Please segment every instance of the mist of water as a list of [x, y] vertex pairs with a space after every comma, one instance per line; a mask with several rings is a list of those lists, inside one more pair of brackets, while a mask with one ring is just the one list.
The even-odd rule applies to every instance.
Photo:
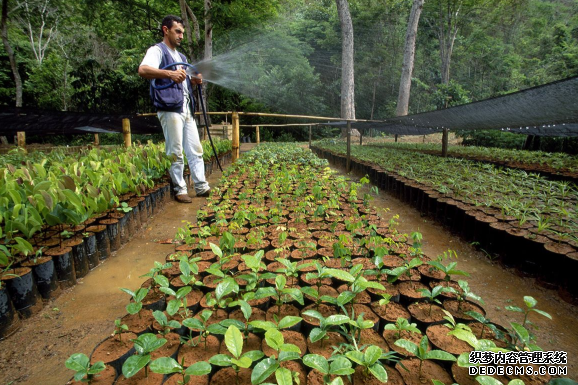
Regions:
[[195, 63], [196, 70], [201, 73], [204, 80], [236, 92], [266, 105], [277, 111], [289, 113], [312, 113], [321, 112], [316, 110], [322, 106], [319, 96], [323, 91], [323, 87], [315, 70], [320, 68], [314, 68], [310, 62], [308, 56], [310, 49], [294, 38], [278, 32], [249, 37], [246, 41], [223, 53], [217, 54], [211, 59]]

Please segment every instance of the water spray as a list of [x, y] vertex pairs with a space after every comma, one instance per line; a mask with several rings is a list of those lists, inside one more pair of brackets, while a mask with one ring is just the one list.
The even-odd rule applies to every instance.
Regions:
[[[221, 172], [223, 172], [216, 149], [212, 140], [208, 123], [208, 119], [202, 93], [202, 85], [198, 83], [198, 90], [200, 103], [205, 123], [205, 126], [210, 143], [212, 148], [219, 168]], [[160, 69], [166, 69], [177, 65], [181, 65], [186, 67], [186, 72], [187, 76], [191, 77], [198, 78], [199, 72], [196, 66], [189, 63], [183, 62], [174, 62]], [[165, 89], [175, 84], [174, 81], [172, 81], [165, 85], [161, 86], [157, 86], [155, 83], [156, 78], [151, 81], [151, 86], [156, 89], [160, 90]]]

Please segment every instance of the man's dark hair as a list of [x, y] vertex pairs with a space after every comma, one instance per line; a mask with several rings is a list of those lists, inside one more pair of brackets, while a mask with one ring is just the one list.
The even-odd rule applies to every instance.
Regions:
[[162, 20], [161, 27], [161, 33], [164, 37], [164, 32], [162, 27], [166, 26], [169, 30], [173, 27], [174, 22], [181, 24], [183, 24], [183, 21], [181, 17], [173, 15], [168, 15]]

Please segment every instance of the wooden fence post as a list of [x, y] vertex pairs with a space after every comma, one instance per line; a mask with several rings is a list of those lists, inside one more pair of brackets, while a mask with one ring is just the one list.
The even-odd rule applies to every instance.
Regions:
[[18, 147], [23, 148], [21, 149], [26, 149], [26, 137], [25, 132], [17, 132], [17, 143]]
[[309, 129], [309, 147], [311, 150], [312, 134], [312, 127], [310, 124]]
[[259, 144], [260, 142], [260, 131], [259, 126], [256, 126], [256, 143]]
[[94, 146], [97, 147], [100, 145], [99, 134], [97, 133], [95, 134], [94, 135]]
[[441, 156], [443, 157], [447, 157], [448, 145], [448, 132], [449, 132], [447, 128], [445, 128], [443, 129], [442, 138], [442, 152]]
[[347, 120], [347, 148], [346, 167], [346, 171], [348, 174], [351, 170], [351, 121]]
[[233, 112], [232, 115], [232, 162], [234, 163], [239, 157], [239, 116], [238, 112]]
[[131, 147], [131, 137], [130, 120], [127, 118], [123, 118], [122, 123], [124, 145], [126, 148]]

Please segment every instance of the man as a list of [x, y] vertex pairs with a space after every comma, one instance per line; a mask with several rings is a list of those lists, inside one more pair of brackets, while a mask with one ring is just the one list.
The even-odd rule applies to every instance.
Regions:
[[178, 65], [164, 69], [160, 69], [169, 64], [179, 62], [186, 62], [186, 57], [175, 49], [180, 45], [183, 38], [184, 28], [182, 19], [177, 16], [169, 15], [164, 18], [161, 25], [163, 36], [163, 41], [149, 48], [138, 69], [138, 74], [142, 77], [150, 80], [155, 79], [156, 87], [171, 85], [164, 89], [154, 89], [151, 84], [150, 94], [164, 132], [166, 154], [174, 159], [169, 172], [175, 188], [175, 199], [182, 203], [191, 203], [192, 200], [187, 191], [187, 186], [183, 176], [184, 168], [183, 149], [187, 159], [195, 191], [197, 196], [208, 196], [210, 189], [209, 185], [206, 181], [204, 172], [203, 151], [193, 113], [192, 100], [193, 84], [198, 85], [203, 81], [200, 75], [192, 79], [186, 75], [184, 66]]

